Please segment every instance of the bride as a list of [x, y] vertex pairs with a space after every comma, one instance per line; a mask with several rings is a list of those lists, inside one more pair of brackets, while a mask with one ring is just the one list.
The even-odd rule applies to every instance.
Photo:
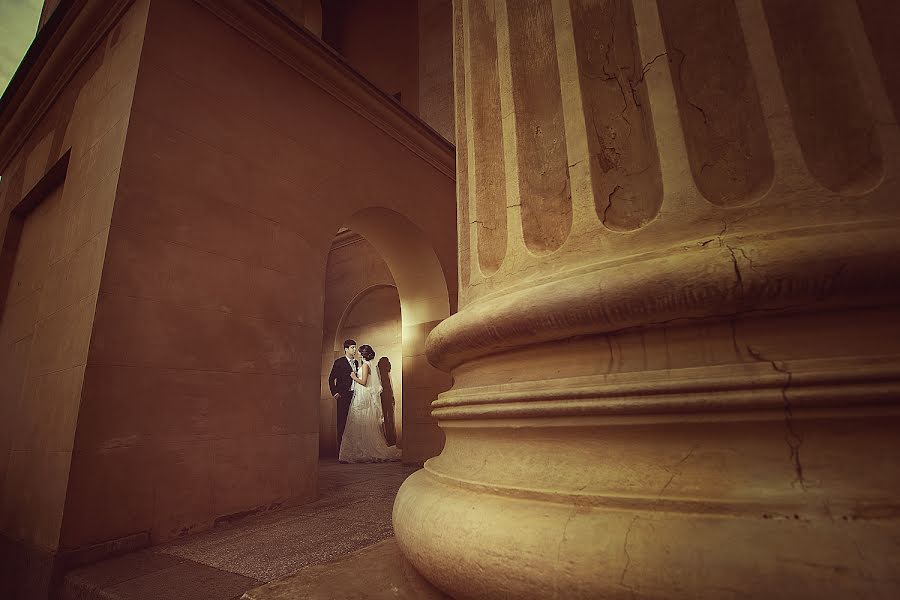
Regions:
[[343, 463], [360, 463], [394, 461], [400, 459], [400, 448], [387, 445], [382, 429], [384, 418], [381, 402], [382, 386], [378, 370], [373, 361], [375, 353], [370, 345], [361, 345], [358, 351], [363, 360], [359, 374], [351, 373], [353, 381], [353, 395], [339, 453], [339, 461]]

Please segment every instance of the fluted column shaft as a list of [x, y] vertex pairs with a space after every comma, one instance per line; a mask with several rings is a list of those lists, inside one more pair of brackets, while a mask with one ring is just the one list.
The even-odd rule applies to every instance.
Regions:
[[890, 1], [672, 0], [458, 0], [454, 6], [460, 248], [460, 311], [431, 332], [428, 359], [453, 374], [454, 386], [434, 403], [434, 414], [448, 437], [443, 453], [403, 485], [394, 508], [395, 530], [402, 550], [425, 576], [457, 598], [732, 597], [740, 589], [755, 597], [888, 597], [897, 592], [900, 473], [900, 204], [900, 131], [897, 126], [899, 44], [884, 29]]

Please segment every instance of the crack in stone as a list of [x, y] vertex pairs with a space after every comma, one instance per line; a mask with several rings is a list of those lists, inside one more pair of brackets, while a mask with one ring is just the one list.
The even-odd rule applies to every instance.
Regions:
[[[723, 221], [723, 228], [717, 236], [720, 246], [725, 247], [729, 252], [731, 257], [732, 263], [736, 278], [736, 283], [739, 289], [741, 298], [744, 298], [744, 283], [742, 273], [736, 257], [736, 252], [735, 248], [728, 244], [724, 239], [725, 234], [727, 233], [728, 225], [728, 221]], [[737, 250], [743, 253], [743, 252], [739, 247]]]
[[748, 263], [750, 269], [752, 270], [756, 270], [756, 268], [753, 261], [747, 254], [743, 248], [739, 248], [737, 249], [743, 257]]
[[644, 82], [645, 76], [655, 62], [662, 56], [667, 56], [666, 52], [659, 54], [652, 59], [641, 68], [641, 73], [636, 80], [629, 79], [629, 85], [632, 101], [636, 108], [642, 106], [641, 102], [638, 101], [639, 87]]
[[606, 336], [606, 340], [609, 352], [609, 359], [607, 367], [607, 373], [612, 373], [613, 368], [614, 364], [614, 353], [612, 345], [612, 340], [610, 336]]
[[626, 533], [623, 545], [623, 551], [626, 561], [622, 572], [621, 572], [619, 584], [628, 589], [634, 589], [625, 583], [625, 578], [630, 567], [631, 559], [628, 549], [629, 538], [635, 524], [639, 518], [638, 516], [634, 516], [626, 532]]
[[709, 122], [708, 123], [708, 118], [704, 110], [698, 105], [689, 99], [686, 100], [689, 106], [690, 106], [699, 112], [703, 120], [704, 124], [708, 126]]
[[632, 83], [633, 86], [638, 85], [644, 81], [645, 76], [655, 62], [660, 58], [664, 56], [667, 56], [667, 52], [664, 52], [657, 55], [642, 67], [641, 74], [637, 80]]
[[613, 200], [613, 196], [622, 188], [617, 184], [612, 191], [608, 195], [608, 203], [604, 210], [602, 222], [605, 226], [607, 224], [608, 212], [612, 206]]
[[744, 295], [744, 284], [742, 275], [735, 253], [735, 249], [731, 246], [726, 243], [723, 244], [728, 250], [730, 254], [740, 293], [741, 297], [745, 296]]
[[681, 473], [677, 469], [689, 459], [697, 449], [699, 445], [694, 445], [685, 456], [676, 463], [670, 467], [664, 467], [664, 470], [671, 473], [669, 480], [665, 484], [658, 493], [658, 498], [661, 499], [664, 493], [673, 481], [676, 476]]
[[[630, 122], [628, 122], [626, 115], [628, 108], [628, 99], [623, 85], [621, 79], [617, 78], [616, 81], [618, 85], [621, 97], [622, 97], [623, 107], [620, 113], [619, 117], [624, 120], [629, 126], [629, 136], [630, 134]], [[626, 137], [627, 142], [628, 137]]]
[[606, 43], [606, 50], [603, 54], [603, 74], [613, 79], [617, 79], [618, 75], [611, 73], [606, 69], [610, 63], [609, 55], [612, 51], [616, 44], [616, 30], [615, 15], [610, 20], [609, 39]]
[[561, 553], [563, 544], [566, 540], [567, 530], [571, 522], [577, 514], [577, 506], [572, 508], [572, 510], [565, 524], [563, 529], [562, 536], [558, 544], [556, 561], [558, 566], [561, 560]]
[[581, 71], [581, 78], [592, 81], [612, 81], [618, 78], [616, 75], [611, 75], [605, 72], [602, 74], [594, 75]]
[[478, 220], [474, 220], [469, 223], [471, 224], [477, 224], [484, 228], [485, 229], [492, 231], [496, 230], [495, 229], [494, 227], [490, 227], [486, 225], [483, 221]]
[[[597, 128], [597, 123], [600, 119], [596, 116], [597, 106], [592, 103], [591, 110], [591, 124], [596, 141], [604, 150], [608, 150], [612, 149], [616, 155], [614, 163], [609, 160], [606, 153], [597, 153], [593, 155], [597, 158], [599, 166], [606, 172], [619, 167], [619, 160], [622, 154], [612, 146], [608, 146], [607, 141]], [[620, 115], [628, 127], [624, 142], [627, 142], [631, 132], [631, 124], [624, 115], [627, 110], [627, 101], [623, 99], [626, 103]], [[609, 142], [614, 142], [616, 137], [613, 137]]]
[[[613, 1], [607, 14], [608, 38], [603, 46], [602, 65], [597, 75], [584, 75], [590, 79], [617, 83], [622, 101], [622, 106], [618, 116], [625, 124], [626, 128], [620, 140], [605, 140], [598, 130], [597, 125], [596, 106], [592, 107], [592, 124], [594, 135], [604, 152], [595, 154], [604, 172], [619, 168], [623, 153], [617, 149], [627, 143], [635, 128], [627, 116], [630, 106], [628, 97], [631, 96], [631, 102], [636, 108], [641, 105], [636, 95], [636, 89], [643, 81], [646, 74], [657, 60], [667, 54], [661, 53], [641, 67], [640, 76], [634, 81], [626, 72], [634, 71], [634, 64], [626, 68], [621, 67], [616, 53], [616, 27], [618, 11], [618, 2]], [[626, 92], [626, 83], [630, 93]], [[630, 50], [634, 51], [633, 44]]]
[[610, 12], [610, 35], [605, 54], [604, 72], [607, 73], [606, 67], [610, 64], [610, 53], [615, 50], [616, 36], [616, 28], [615, 17], [618, 7], [618, 3], [614, 0], [612, 4], [612, 9]]
[[703, 119], [704, 125], [709, 126], [709, 121], [707, 115], [704, 109], [690, 99], [688, 95], [687, 87], [683, 81], [684, 65], [686, 58], [686, 53], [680, 49], [672, 47], [672, 51], [677, 52], [680, 56], [677, 68], [677, 75], [678, 84], [682, 92], [685, 102], [691, 107], [698, 111]]
[[740, 347], [737, 338], [737, 333], [736, 320], [734, 319], [729, 320], [731, 335], [733, 348], [735, 352], [735, 357], [740, 359], [741, 355]]
[[792, 406], [787, 392], [792, 382], [792, 373], [782, 365], [779, 365], [776, 361], [765, 358], [760, 352], [748, 345], [746, 351], [756, 360], [769, 363], [775, 371], [786, 375], [786, 380], [781, 390], [784, 407], [785, 430], [785, 440], [789, 448], [791, 461], [795, 472], [795, 478], [791, 486], [800, 485], [802, 490], [807, 491], [807, 483], [804, 477], [800, 453], [803, 438], [794, 427]]
[[[616, 76], [607, 80], [610, 81], [615, 80], [620, 92], [622, 100], [623, 106], [618, 116], [624, 121], [628, 128], [622, 143], [629, 141], [633, 127], [626, 115], [629, 108], [627, 96], [620, 77]], [[596, 105], [592, 105], [592, 126], [594, 130], [594, 134], [599, 143], [606, 149], [605, 141], [597, 129]]]
[[611, 20], [610, 34], [609, 39], [605, 46], [601, 74], [592, 76], [583, 74], [587, 79], [606, 81], [610, 81], [617, 78], [619, 74], [610, 73], [607, 68], [611, 62], [610, 55], [614, 48], [615, 44], [615, 28], [614, 15]]

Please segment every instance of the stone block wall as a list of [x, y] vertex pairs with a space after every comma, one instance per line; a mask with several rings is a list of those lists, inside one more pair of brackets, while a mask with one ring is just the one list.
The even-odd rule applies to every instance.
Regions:
[[453, 17], [451, 0], [419, 0], [418, 6], [419, 28], [419, 116], [445, 138], [453, 142], [455, 138], [454, 126], [453, 53]]
[[[43, 113], [28, 132], [19, 133], [19, 147], [5, 147], [0, 188], [0, 227], [3, 232], [3, 263], [0, 269], [0, 459], [0, 532], [10, 553], [1, 559], [31, 587], [16, 591], [13, 581], [3, 587], [26, 597], [38, 597], [49, 581], [57, 552], [65, 549], [61, 541], [71, 464], [75, 460], [74, 439], [81, 401], [81, 394], [110, 225], [146, 19], [147, 2], [135, 2], [120, 19], [118, 6], [109, 6], [110, 29], [91, 46], [84, 47], [85, 59]], [[25, 105], [32, 100], [21, 92], [12, 97]]]
[[[336, 231], [361, 211], [375, 207], [407, 225], [427, 251], [432, 283], [439, 282], [440, 294], [407, 276], [403, 285], [414, 323], [448, 315], [456, 297], [452, 148], [381, 96], [310, 37], [242, 2], [131, 2], [123, 19], [108, 5], [72, 6], [18, 93], [0, 115], [0, 161], [5, 284], [1, 342], [0, 515], [4, 553], [22, 556], [26, 547], [45, 557], [30, 562], [46, 571], [38, 579], [47, 583], [56, 552], [97, 558], [118, 549], [162, 541], [256, 512], [315, 498], [326, 258]], [[79, 67], [79, 51], [95, 47]], [[427, 310], [429, 297], [437, 302], [437, 312]]]
[[230, 26], [226, 6], [156, 0], [151, 4], [87, 366], [62, 538], [69, 547], [81, 547], [146, 532], [152, 544], [210, 527], [221, 521], [316, 498], [325, 261], [335, 232], [356, 210], [376, 204], [407, 215], [434, 238], [442, 257], [454, 256], [452, 232], [444, 225], [453, 215], [452, 180], [374, 124]]

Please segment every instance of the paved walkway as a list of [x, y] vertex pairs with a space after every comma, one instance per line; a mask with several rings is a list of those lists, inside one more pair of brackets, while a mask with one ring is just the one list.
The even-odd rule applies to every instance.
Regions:
[[319, 472], [319, 500], [309, 504], [253, 517], [199, 534], [76, 570], [65, 576], [63, 599], [68, 600], [228, 600], [240, 598], [243, 593], [264, 583], [283, 578], [303, 568], [324, 563], [373, 545], [392, 536], [391, 510], [399, 485], [417, 468], [396, 463], [365, 465], [339, 464], [335, 461], [322, 461]]

